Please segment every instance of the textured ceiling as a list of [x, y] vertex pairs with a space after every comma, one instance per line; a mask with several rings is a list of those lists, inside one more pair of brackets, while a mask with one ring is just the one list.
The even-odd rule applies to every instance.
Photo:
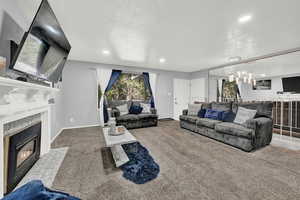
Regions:
[[[191, 72], [216, 66], [228, 62], [230, 57], [239, 56], [243, 58], [253, 57], [300, 46], [300, 27], [299, 22], [300, 14], [299, 10], [300, 0], [291, 0], [287, 1], [279, 0], [200, 0], [191, 0], [187, 1], [177, 0], [92, 0], [85, 1], [79, 0], [49, 0], [72, 45], [70, 59], [95, 62], [169, 70]], [[251, 15], [253, 19], [243, 24], [239, 23], [238, 19], [245, 15]], [[18, 0], [19, 4], [25, 4], [28, 8], [28, 1]], [[159, 58], [165, 58], [165, 63], [160, 63]], [[102, 54], [105, 49], [107, 54]], [[40, 1], [34, 0], [35, 4]]]

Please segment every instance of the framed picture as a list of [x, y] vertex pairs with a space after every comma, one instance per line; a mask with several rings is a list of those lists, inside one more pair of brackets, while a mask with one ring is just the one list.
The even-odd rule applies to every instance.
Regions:
[[271, 90], [272, 81], [270, 80], [258, 80], [256, 83], [256, 85], [253, 85], [253, 90]]

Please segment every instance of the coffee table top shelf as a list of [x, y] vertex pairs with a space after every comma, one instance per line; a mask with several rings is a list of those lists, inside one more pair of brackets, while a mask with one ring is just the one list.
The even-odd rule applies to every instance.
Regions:
[[106, 144], [106, 147], [112, 147], [116, 145], [120, 145], [125, 144], [132, 143], [137, 141], [135, 137], [125, 128], [125, 133], [121, 135], [118, 135], [114, 136], [109, 134], [109, 127], [104, 127], [103, 130], [103, 132]]

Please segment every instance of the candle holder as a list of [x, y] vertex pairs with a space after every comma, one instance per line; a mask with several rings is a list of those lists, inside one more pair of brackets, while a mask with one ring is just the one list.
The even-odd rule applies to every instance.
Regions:
[[1, 76], [5, 75], [6, 69], [6, 59], [7, 58], [0, 56], [0, 74]]

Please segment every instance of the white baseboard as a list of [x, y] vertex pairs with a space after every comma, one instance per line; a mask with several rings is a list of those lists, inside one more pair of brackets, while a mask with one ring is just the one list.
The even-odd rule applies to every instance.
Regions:
[[60, 129], [56, 135], [51, 139], [51, 145], [53, 143], [55, 139], [59, 136], [64, 129], [62, 129], [64, 128]]
[[92, 127], [101, 126], [98, 124], [94, 125], [84, 125], [80, 126], [66, 127], [62, 128], [63, 130], [70, 129], [74, 129], [83, 128]]
[[53, 143], [53, 142], [64, 130], [71, 129], [85, 128], [92, 127], [101, 126], [98, 124], [96, 125], [84, 125], [80, 126], [68, 127], [61, 128], [59, 132], [58, 130], [58, 133], [51, 139], [51, 143]]

